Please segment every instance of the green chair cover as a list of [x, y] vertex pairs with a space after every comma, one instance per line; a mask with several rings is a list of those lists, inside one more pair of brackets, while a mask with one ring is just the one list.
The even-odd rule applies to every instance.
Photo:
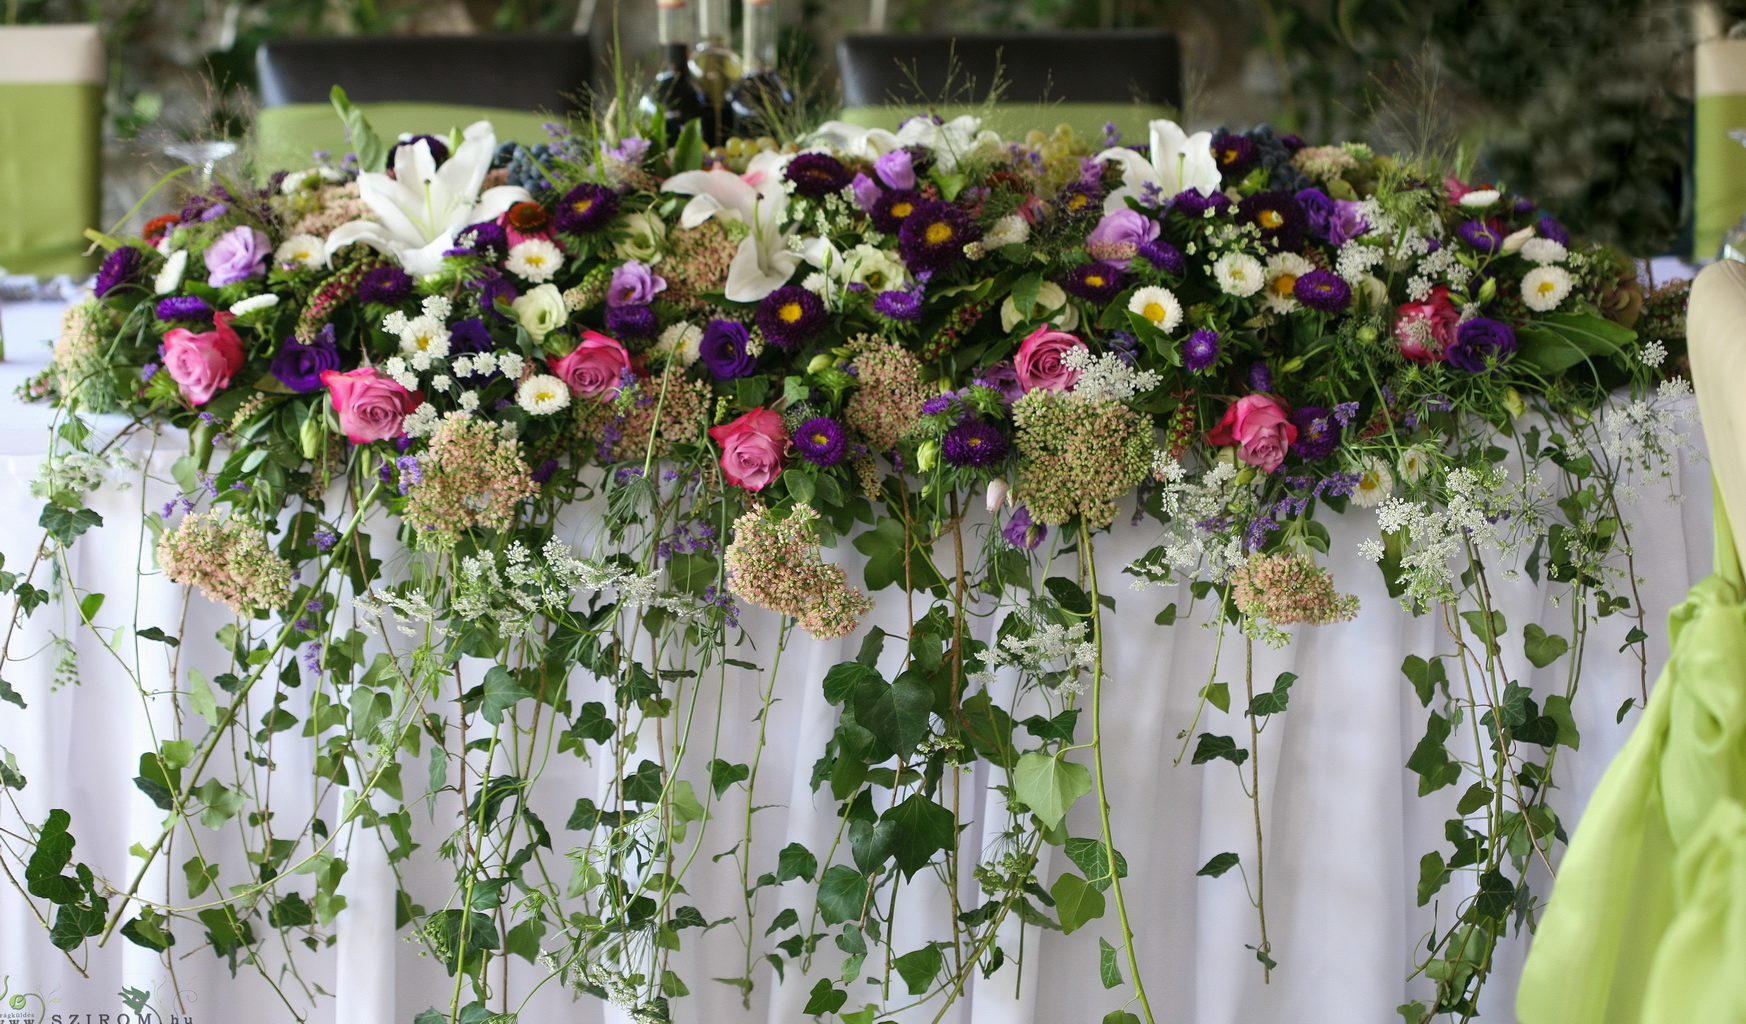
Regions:
[[81, 275], [95, 268], [95, 258], [83, 255], [89, 244], [83, 231], [99, 226], [101, 190], [101, 127], [103, 115], [102, 50], [95, 25], [0, 28], [0, 265], [12, 273], [46, 276], [62, 273]]
[[[444, 135], [452, 128], [461, 129], [479, 120], [491, 120], [499, 143], [514, 140], [530, 146], [549, 140], [544, 124], [564, 119], [558, 116], [520, 110], [420, 102], [385, 102], [358, 104], [377, 134], [390, 141], [402, 133]], [[345, 138], [345, 128], [330, 104], [293, 104], [261, 109], [256, 117], [260, 165], [269, 170], [309, 167], [313, 151], [326, 150], [337, 158], [353, 150]]]
[[1715, 514], [1716, 568], [1669, 615], [1671, 654], [1636, 729], [1600, 782], [1566, 853], [1523, 971], [1516, 1010], [1523, 1024], [1732, 1024], [1746, 1023], [1746, 582], [1718, 489]]
[[1697, 45], [1695, 57], [1696, 98], [1694, 107], [1693, 168], [1693, 260], [1706, 261], [1716, 258], [1725, 234], [1746, 212], [1746, 146], [1727, 137], [1731, 129], [1746, 128], [1746, 40], [1716, 40]]
[[[1150, 140], [1148, 121], [1175, 116], [1169, 107], [1131, 103], [1062, 103], [934, 105], [926, 110], [948, 120], [966, 114], [981, 117], [985, 127], [1009, 138], [1022, 138], [1030, 129], [1042, 129], [1046, 134], [1062, 123], [1071, 126], [1076, 134], [1093, 142], [1095, 147], [1104, 136], [1105, 124], [1113, 122], [1127, 143], [1145, 143]], [[905, 119], [925, 111], [913, 105], [879, 105], [844, 108], [838, 119], [860, 127], [896, 130]]]

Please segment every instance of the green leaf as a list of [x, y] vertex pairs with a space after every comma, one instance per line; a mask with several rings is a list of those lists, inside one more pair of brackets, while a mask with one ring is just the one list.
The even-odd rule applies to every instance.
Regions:
[[836, 1012], [847, 1002], [848, 994], [846, 990], [836, 988], [830, 979], [821, 978], [811, 990], [810, 997], [802, 1011], [805, 1015], [822, 1015]]
[[1271, 691], [1255, 695], [1247, 714], [1257, 717], [1280, 713], [1286, 710], [1289, 702], [1289, 690], [1298, 677], [1289, 671], [1279, 674]]
[[1223, 852], [1212, 857], [1196, 874], [1198, 876], [1219, 877], [1240, 862], [1239, 854], [1232, 852]]
[[22, 709], [26, 709], [27, 705], [22, 697], [4, 678], [0, 678], [0, 699], [13, 704]]
[[220, 714], [216, 700], [206, 676], [198, 668], [190, 668], [189, 704], [211, 727], [217, 725], [220, 719]]
[[502, 665], [493, 665], [486, 673], [482, 700], [480, 706], [481, 714], [492, 726], [501, 724], [504, 712], [522, 700], [536, 696], [524, 687], [510, 669]]
[[163, 928], [164, 919], [153, 909], [147, 907], [139, 916], [132, 919], [122, 926], [121, 935], [137, 945], [161, 953], [175, 944], [174, 936]]
[[1635, 332], [1603, 317], [1585, 313], [1553, 313], [1537, 318], [1532, 325], [1518, 327], [1517, 336], [1521, 343], [1516, 359], [1549, 374], [1559, 373], [1594, 358], [1621, 356], [1625, 347], [1636, 339]]
[[1569, 648], [1568, 640], [1559, 635], [1548, 635], [1538, 624], [1530, 623], [1524, 627], [1524, 644], [1527, 657], [1535, 667], [1544, 668], [1563, 656]]
[[63, 875], [61, 870], [70, 862], [76, 839], [69, 833], [70, 815], [65, 809], [52, 809], [38, 833], [36, 845], [25, 867], [26, 884], [30, 894], [57, 904], [69, 904], [79, 901], [83, 888], [76, 879]]
[[1050, 895], [1054, 899], [1059, 920], [1064, 933], [1071, 933], [1090, 921], [1101, 917], [1105, 910], [1105, 897], [1080, 876], [1069, 873], [1061, 876], [1050, 889]]
[[1569, 699], [1562, 695], [1552, 695], [1547, 697], [1544, 708], [1544, 715], [1556, 722], [1558, 730], [1556, 743], [1561, 744], [1575, 750], [1580, 748], [1580, 735], [1574, 720]]
[[1200, 695], [1222, 712], [1228, 712], [1230, 705], [1229, 686], [1225, 683], [1208, 683], [1202, 690]]
[[909, 995], [918, 996], [927, 992], [943, 966], [943, 957], [937, 946], [931, 944], [922, 948], [895, 958], [893, 965], [906, 984]]
[[139, 637], [149, 640], [160, 642], [172, 647], [180, 646], [180, 639], [165, 633], [161, 628], [154, 626], [135, 632]]
[[1197, 745], [1191, 760], [1193, 764], [1201, 764], [1217, 758], [1226, 759], [1239, 766], [1247, 760], [1249, 753], [1248, 749], [1238, 747], [1231, 737], [1203, 733], [1198, 736]]
[[[1107, 890], [1112, 884], [1109, 871], [1109, 850], [1101, 839], [1079, 838], [1069, 838], [1065, 844], [1065, 851], [1070, 860], [1077, 866], [1093, 888], [1101, 892]], [[1114, 857], [1117, 878], [1125, 878], [1128, 874], [1128, 867], [1124, 856], [1117, 850]]]
[[1475, 782], [1469, 788], [1458, 803], [1456, 809], [1458, 814], [1463, 815], [1470, 814], [1491, 802], [1496, 794], [1482, 782]]
[[797, 842], [790, 844], [779, 853], [777, 873], [777, 880], [781, 882], [798, 878], [808, 883], [812, 881], [817, 871], [817, 859], [806, 847]]
[[1460, 612], [1461, 617], [1467, 624], [1471, 633], [1478, 639], [1487, 641], [1495, 646], [1496, 639], [1507, 633], [1507, 624], [1502, 611], [1492, 611], [1488, 622], [1484, 612], [1479, 609]]
[[69, 547], [74, 540], [92, 528], [103, 525], [103, 519], [98, 513], [89, 509], [68, 509], [52, 503], [44, 505], [37, 524], [44, 528], [63, 547]]
[[915, 873], [928, 865], [935, 853], [951, 848], [957, 832], [956, 818], [950, 810], [918, 792], [893, 807], [882, 816], [882, 821], [892, 822], [899, 832], [894, 854], [896, 862], [907, 878], [913, 878]]
[[863, 572], [869, 590], [879, 590], [894, 584], [901, 586], [905, 579], [905, 551], [909, 554], [911, 590], [925, 590], [945, 583], [928, 557], [925, 549], [915, 537], [908, 533], [900, 519], [886, 517], [880, 519], [874, 527], [859, 534], [853, 540], [854, 547], [869, 558]]
[[255, 942], [252, 929], [247, 922], [240, 921], [229, 907], [217, 907], [200, 911], [197, 916], [207, 928], [206, 936], [216, 954], [222, 957], [233, 953]]
[[701, 169], [705, 150], [701, 120], [693, 120], [686, 123], [680, 132], [674, 150], [672, 161], [672, 169], [674, 174]]
[[1031, 810], [1046, 829], [1052, 830], [1058, 827], [1075, 801], [1092, 790], [1091, 774], [1084, 766], [1041, 752], [1034, 751], [1022, 755], [1014, 772], [1014, 784], [1016, 797]]
[[859, 920], [866, 903], [868, 887], [866, 878], [847, 865], [833, 865], [823, 874], [818, 887], [818, 907], [821, 920], [828, 925]]
[[273, 905], [269, 913], [269, 922], [274, 928], [283, 929], [309, 925], [314, 922], [314, 911], [308, 902], [298, 893], [290, 893]]
[[218, 865], [207, 864], [201, 856], [194, 856], [184, 863], [182, 867], [190, 900], [196, 899], [216, 882], [219, 871]]
[[1091, 599], [1075, 582], [1064, 577], [1055, 576], [1045, 579], [1045, 588], [1065, 612], [1080, 617], [1088, 617], [1092, 611]]
[[539, 943], [546, 931], [546, 923], [539, 919], [530, 917], [517, 924], [509, 930], [505, 938], [504, 948], [506, 953], [519, 956], [531, 963], [537, 963], [542, 950]]
[[1635, 698], [1627, 698], [1619, 707], [1616, 713], [1615, 718], [1616, 723], [1621, 723], [1628, 713], [1632, 710], [1636, 703]]
[[1438, 688], [1447, 689], [1447, 677], [1441, 658], [1435, 658], [1428, 661], [1416, 655], [1408, 655], [1403, 662], [1402, 671], [1412, 683], [1422, 706], [1429, 705]]
[[79, 609], [82, 621], [88, 624], [92, 623], [105, 601], [105, 595], [101, 593], [89, 593], [79, 601]]
[[1515, 899], [1515, 887], [1499, 870], [1491, 869], [1482, 874], [1479, 881], [1479, 888], [1473, 904], [1473, 910], [1479, 917], [1495, 921], [1503, 921]]
[[887, 684], [875, 675], [865, 679], [855, 692], [855, 720], [901, 757], [906, 757], [928, 732], [930, 711], [934, 698], [932, 689], [912, 673], [904, 673], [894, 684]]
[[1107, 1014], [1102, 1020], [1102, 1024], [1142, 1024], [1140, 1018], [1130, 1012], [1117, 1010]]
[[571, 735], [582, 741], [591, 741], [597, 744], [604, 744], [616, 732], [616, 725], [603, 703], [590, 701], [583, 704], [578, 710], [569, 729]]
[[1015, 310], [1021, 319], [1028, 319], [1031, 315], [1043, 282], [1041, 273], [1030, 273], [1019, 278], [1012, 286], [1011, 297]]
[[1099, 969], [1101, 982], [1106, 989], [1113, 989], [1123, 984], [1123, 978], [1119, 968], [1117, 957], [1118, 950], [1105, 939], [1099, 936]]
[[1441, 852], [1433, 851], [1420, 858], [1420, 876], [1417, 889], [1417, 905], [1423, 907], [1450, 879], [1453, 873], [1445, 866]]
[[628, 802], [652, 803], [660, 801], [663, 786], [663, 773], [660, 765], [648, 759], [643, 759], [633, 773], [623, 780], [623, 799]]
[[750, 773], [749, 765], [742, 764], [731, 764], [718, 758], [710, 761], [708, 765], [712, 788], [716, 796], [720, 797], [729, 787], [748, 778]]
[[862, 685], [877, 680], [884, 681], [871, 662], [857, 661], [837, 664], [828, 670], [823, 681], [823, 692], [827, 702], [833, 705], [842, 705], [852, 697]]
[[359, 162], [360, 171], [379, 173], [386, 167], [388, 150], [360, 110], [350, 102], [343, 88], [335, 84], [330, 93], [330, 101], [346, 126]]

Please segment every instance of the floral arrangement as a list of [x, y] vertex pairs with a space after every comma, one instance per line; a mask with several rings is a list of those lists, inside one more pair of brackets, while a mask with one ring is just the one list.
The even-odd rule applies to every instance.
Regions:
[[[236, 827], [259, 864], [197, 912], [145, 902], [134, 885], [67, 874], [66, 821], [16, 825], [34, 838], [29, 893], [60, 907], [53, 937], [67, 950], [114, 933], [159, 951], [190, 925], [233, 963], [260, 964], [264, 931], [320, 935], [337, 908], [325, 825], [286, 847], [260, 826], [265, 795], [204, 770], [222, 736], [253, 745], [300, 723], [272, 697], [302, 683], [322, 695], [306, 723], [322, 781], [402, 799], [399, 765], [431, 742], [431, 796], [456, 807], [456, 899], [435, 910], [404, 900], [404, 923], [456, 979], [451, 1001], [428, 1020], [482, 1020], [504, 956], [522, 957], [649, 1022], [680, 1018], [688, 983], [664, 965], [701, 918], [680, 882], [713, 809], [740, 800], [746, 829], [729, 856], [744, 892], [745, 993], [764, 964], [811, 991], [805, 1012], [868, 1024], [913, 1001], [945, 1012], [973, 974], [1021, 954], [998, 939], [1008, 918], [1071, 932], [1114, 910], [1115, 942], [1099, 940], [1111, 1024], [1156, 1021], [1126, 909], [1103, 772], [1103, 613], [1095, 539], [1105, 529], [1150, 529], [1158, 544], [1125, 570], [1138, 588], [1186, 582], [1220, 633], [1282, 645], [1294, 627], [1349, 620], [1359, 609], [1323, 566], [1326, 516], [1363, 508], [1379, 528], [1364, 548], [1408, 610], [1443, 616], [1456, 649], [1410, 657], [1402, 670], [1430, 712], [1410, 768], [1426, 793], [1466, 783], [1449, 850], [1426, 853], [1421, 905], [1452, 883], [1454, 911], [1416, 948], [1432, 992], [1404, 1015], [1468, 1017], [1510, 916], [1536, 907], [1524, 873], [1564, 836], [1547, 799], [1556, 747], [1576, 743], [1570, 712], [1585, 624], [1598, 615], [1637, 615], [1620, 497], [1679, 458], [1679, 293], [1647, 295], [1621, 253], [1579, 244], [1529, 200], [1359, 145], [1315, 146], [1265, 130], [1192, 134], [1158, 120], [1145, 146], [1092, 145], [1065, 132], [1004, 141], [969, 118], [914, 117], [895, 133], [828, 123], [794, 143], [706, 154], [697, 140], [558, 134], [539, 162], [480, 123], [448, 136], [380, 140], [351, 112], [358, 160], [203, 191], [110, 248], [90, 301], [70, 309], [52, 370], [33, 388], [69, 413], [44, 479], [44, 558], [101, 523], [81, 503], [108, 457], [76, 415], [113, 411], [189, 429], [195, 447], [176, 469], [184, 494], [152, 517], [162, 571], [236, 610], [230, 672], [191, 685], [196, 718], [143, 760], [141, 788], [171, 815], [145, 866], [177, 829]], [[764, 708], [775, 698], [775, 669], [731, 657], [743, 606], [767, 608], [820, 639], [851, 636], [871, 604], [862, 588], [912, 591], [924, 606], [904, 638], [869, 629], [860, 653], [821, 680], [842, 720], [812, 780], [842, 806], [843, 831], [829, 848], [754, 849], [750, 820], [764, 735], [745, 761], [635, 746], [641, 723], [710, 712], [730, 666], [758, 672]], [[1227, 760], [1259, 802], [1258, 732], [1288, 705], [1289, 676], [1258, 692], [1251, 671], [1243, 703], [1210, 678], [1182, 749], [1196, 764]], [[1559, 692], [1534, 695], [1507, 671], [1490, 590], [1519, 562], [1536, 583], [1570, 593], [1570, 635], [1526, 625], [1527, 658], [1572, 666]], [[524, 801], [547, 738], [628, 771], [607, 803], [580, 801], [559, 842]], [[1001, 774], [1010, 817], [996, 851], [959, 846], [955, 768], [981, 760]], [[885, 894], [937, 867], [956, 916], [951, 934], [895, 950]], [[1262, 835], [1252, 853], [1216, 856], [1201, 874], [1240, 873], [1259, 910], [1254, 954], [1268, 971]], [[559, 509], [588, 496], [604, 500], [597, 549], [579, 554], [556, 535]], [[360, 525], [379, 510], [396, 517], [414, 564], [385, 570]], [[353, 822], [382, 830], [395, 861], [414, 856], [404, 817], [357, 803]], [[1051, 710], [1022, 720], [988, 688], [998, 670]], [[759, 899], [780, 886], [813, 886], [806, 914], [761, 912]], [[48, 598], [27, 573], [0, 577], [25, 615]], [[1097, 835], [1071, 835], [1068, 808], [1096, 789]], [[842, 538], [867, 557], [858, 582], [820, 553]], [[1043, 843], [1064, 847], [1072, 867], [1051, 880], [1038, 871]], [[998, 604], [993, 640], [971, 636], [972, 605]], [[1200, 726], [1215, 713], [1239, 718], [1248, 743]], [[606, 681], [612, 704], [575, 697], [580, 678]], [[1456, 752], [1461, 729], [1485, 731], [1478, 755]]]

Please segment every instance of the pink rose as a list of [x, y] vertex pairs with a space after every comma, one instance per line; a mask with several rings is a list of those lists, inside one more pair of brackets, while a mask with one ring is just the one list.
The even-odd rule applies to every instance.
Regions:
[[1031, 333], [1022, 343], [1014, 359], [1014, 364], [1019, 383], [1025, 392], [1040, 388], [1059, 391], [1070, 390], [1080, 376], [1080, 371], [1064, 365], [1064, 357], [1070, 350], [1086, 348], [1085, 344], [1071, 334], [1051, 329], [1048, 324], [1044, 324]]
[[1289, 447], [1296, 440], [1298, 429], [1289, 419], [1289, 411], [1284, 403], [1270, 395], [1257, 393], [1242, 398], [1227, 409], [1220, 421], [1207, 435], [1208, 442], [1217, 445], [1239, 445], [1238, 458], [1269, 473], [1277, 470], [1283, 462]]
[[1446, 349], [1454, 342], [1460, 314], [1449, 299], [1447, 287], [1437, 286], [1426, 300], [1400, 305], [1394, 331], [1398, 351], [1409, 360], [1426, 364], [1444, 361]]
[[392, 438], [401, 435], [403, 419], [423, 403], [422, 393], [409, 391], [398, 383], [380, 374], [375, 368], [366, 366], [345, 372], [326, 370], [321, 373], [321, 381], [329, 390], [332, 404], [339, 417], [341, 427], [353, 444], [360, 444]]
[[616, 340], [592, 330], [584, 330], [579, 345], [569, 354], [557, 359], [548, 359], [548, 364], [553, 374], [566, 382], [576, 396], [595, 396], [604, 402], [617, 394], [625, 373], [631, 366], [628, 351]]
[[218, 391], [229, 385], [231, 377], [244, 366], [244, 354], [241, 340], [229, 325], [236, 317], [228, 312], [214, 313], [215, 330], [197, 334], [183, 328], [172, 329], [166, 333], [164, 344], [164, 365], [171, 378], [178, 384], [183, 397], [193, 406], [204, 405]]
[[780, 413], [760, 406], [746, 413], [731, 423], [711, 428], [708, 433], [722, 449], [720, 464], [728, 482], [754, 492], [762, 489], [780, 474], [789, 438]]

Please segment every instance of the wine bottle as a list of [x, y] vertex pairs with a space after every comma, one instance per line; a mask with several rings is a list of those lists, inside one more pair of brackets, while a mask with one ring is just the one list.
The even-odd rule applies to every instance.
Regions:
[[702, 120], [707, 128], [711, 117], [711, 110], [704, 92], [688, 66], [694, 28], [689, 0], [658, 0], [658, 34], [666, 62], [638, 106], [646, 116], [663, 119], [669, 144], [676, 140], [686, 124], [693, 120]]
[[728, 92], [728, 100], [735, 119], [735, 130], [740, 135], [770, 134], [794, 99], [793, 91], [776, 69], [776, 34], [775, 11], [772, 0], [746, 0], [743, 9], [744, 28], [743, 75]]
[[732, 134], [733, 114], [726, 98], [729, 90], [742, 74], [741, 57], [731, 48], [731, 0], [700, 0], [698, 42], [692, 52], [690, 67], [693, 77], [700, 83], [709, 102], [712, 120], [706, 120], [704, 133], [709, 146], [720, 146]]

